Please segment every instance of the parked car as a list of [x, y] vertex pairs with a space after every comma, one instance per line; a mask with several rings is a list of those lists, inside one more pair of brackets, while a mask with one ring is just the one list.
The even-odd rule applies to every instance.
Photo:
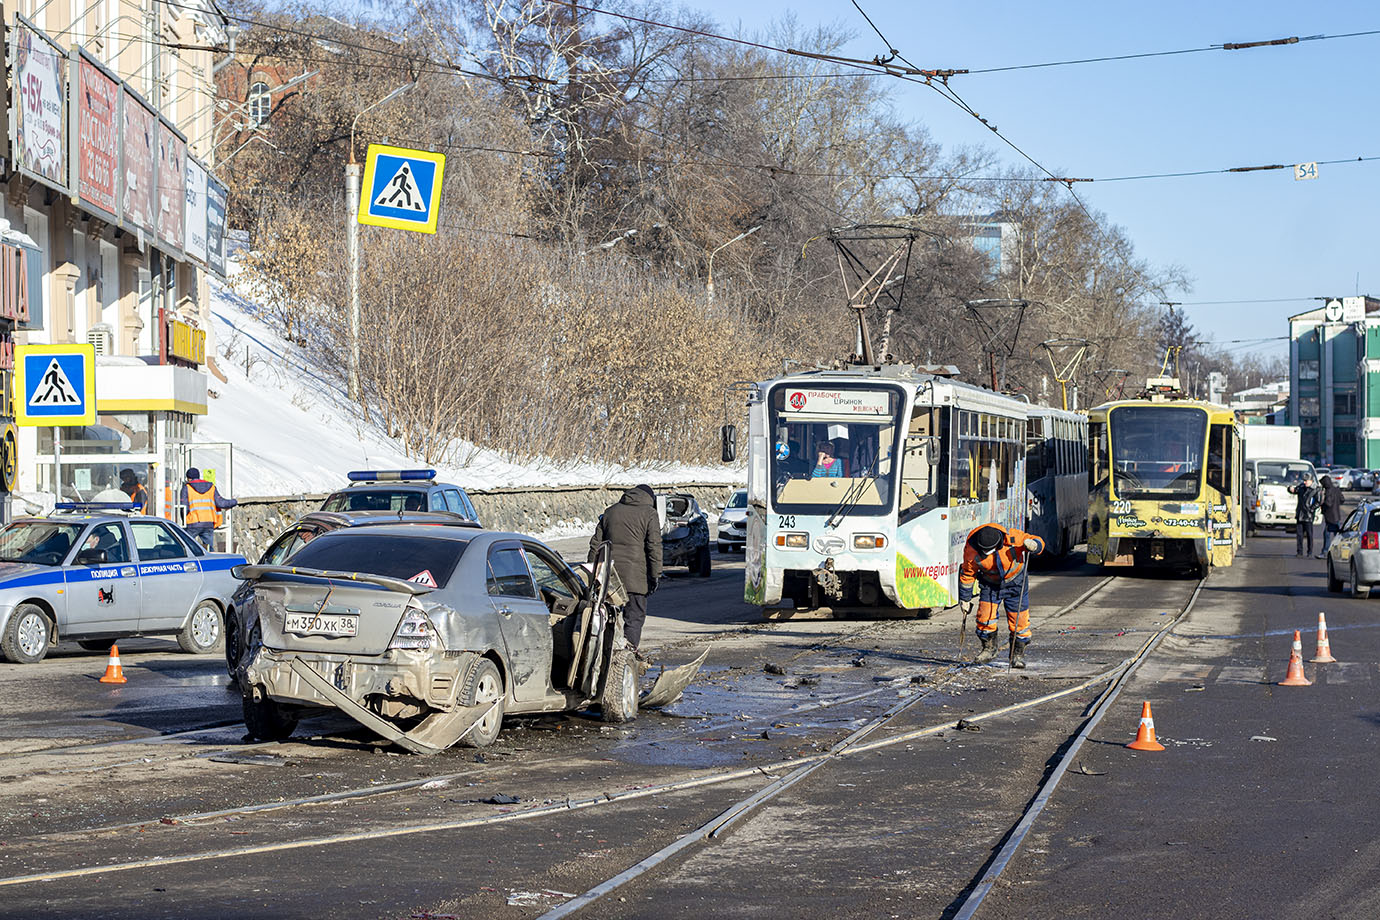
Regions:
[[607, 722], [635, 719], [638, 707], [637, 666], [632, 647], [624, 640], [621, 609], [608, 602], [612, 568], [609, 544], [600, 547], [590, 576], [569, 568], [558, 553], [532, 537], [459, 526], [398, 525], [342, 528], [319, 536], [293, 554], [291, 566], [247, 565], [235, 570], [251, 589], [236, 599], [236, 614], [248, 635], [239, 667], [244, 719], [250, 736], [268, 740], [288, 737], [304, 711], [335, 708], [398, 745], [418, 753], [433, 753], [459, 742], [481, 748], [496, 740], [505, 714], [567, 711], [598, 703]]
[[1375, 485], [1376, 481], [1374, 471], [1365, 469], [1357, 469], [1353, 478], [1353, 488], [1359, 490], [1370, 491]]
[[[455, 514], [417, 511], [408, 512], [374, 511], [340, 512], [314, 511], [307, 514], [284, 531], [259, 557], [258, 565], [284, 565], [303, 547], [322, 534], [342, 528], [388, 525], [403, 523], [429, 524], [434, 525], [451, 524], [479, 528], [476, 522], [456, 518]], [[247, 583], [242, 583], [236, 591], [225, 614], [225, 653], [227, 672], [233, 681], [237, 679], [239, 657], [246, 638], [244, 625], [237, 618], [236, 612], [240, 604], [252, 589]]]
[[224, 636], [222, 616], [237, 585], [230, 568], [245, 562], [243, 555], [207, 552], [181, 528], [161, 518], [98, 509], [96, 505], [63, 504], [49, 517], [21, 517], [0, 530], [0, 652], [13, 663], [40, 662], [59, 639], [71, 639], [87, 650], [108, 650], [114, 641], [132, 636], [173, 635], [187, 653], [209, 653], [219, 648]]
[[683, 493], [665, 493], [657, 495], [656, 502], [662, 528], [663, 566], [686, 565], [691, 572], [707, 578], [711, 573], [712, 565], [709, 543], [708, 516], [701, 510], [693, 496]]
[[747, 517], [748, 511], [746, 489], [738, 489], [733, 492], [719, 517], [717, 540], [719, 553], [745, 549]]
[[435, 469], [381, 471], [351, 471], [346, 475], [351, 484], [327, 497], [319, 510], [332, 512], [383, 511], [401, 512], [424, 511], [450, 513], [469, 521], [478, 522], [478, 515], [467, 492], [458, 485], [435, 481]]
[[1356, 475], [1356, 471], [1350, 468], [1340, 467], [1333, 470], [1330, 475], [1339, 489], [1344, 490], [1350, 490], [1354, 488], [1354, 479]]
[[1364, 596], [1370, 593], [1373, 586], [1380, 582], [1380, 502], [1367, 500], [1363, 502], [1345, 519], [1327, 551], [1326, 558], [1328, 591], [1342, 592], [1344, 583], [1352, 596]]

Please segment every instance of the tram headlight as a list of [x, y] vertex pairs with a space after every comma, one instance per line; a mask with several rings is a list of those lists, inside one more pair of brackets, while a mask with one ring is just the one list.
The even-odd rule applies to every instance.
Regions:
[[791, 532], [789, 533], [779, 533], [776, 537], [776, 546], [791, 549], [803, 549], [808, 548], [809, 540], [808, 533]]
[[876, 534], [858, 534], [853, 536], [853, 545], [854, 549], [863, 550], [872, 550], [883, 549], [887, 544], [887, 539], [884, 535]]

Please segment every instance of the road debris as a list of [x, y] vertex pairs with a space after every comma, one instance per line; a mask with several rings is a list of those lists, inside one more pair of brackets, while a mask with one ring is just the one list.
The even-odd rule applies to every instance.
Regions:
[[494, 795], [482, 801], [488, 804], [501, 805], [508, 805], [517, 804], [522, 800], [518, 797], [502, 793]]
[[269, 754], [242, 754], [227, 752], [213, 755], [206, 759], [214, 762], [245, 765], [254, 765], [275, 766], [288, 765], [286, 759], [279, 755]]
[[544, 901], [553, 899], [568, 900], [576, 896], [572, 893], [568, 893], [552, 890], [542, 890], [540, 891], [509, 891], [507, 898], [507, 906], [530, 907], [541, 906]]
[[1253, 735], [1250, 740], [1260, 742], [1277, 742], [1278, 738], [1261, 735]]
[[787, 673], [785, 668], [780, 665], [773, 662], [767, 662], [763, 668], [765, 673], [777, 675], [784, 675]]
[[1093, 776], [1102, 776], [1107, 775], [1105, 771], [1097, 771], [1089, 770], [1084, 763], [1080, 761], [1076, 770], [1072, 771], [1082, 775]]
[[983, 731], [981, 725], [973, 721], [966, 719], [960, 719], [955, 727], [958, 731], [977, 732]]

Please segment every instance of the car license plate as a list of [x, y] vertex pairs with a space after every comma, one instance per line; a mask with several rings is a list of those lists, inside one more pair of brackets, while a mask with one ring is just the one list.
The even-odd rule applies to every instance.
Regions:
[[314, 635], [352, 637], [357, 634], [359, 616], [350, 615], [327, 615], [292, 613], [285, 616], [284, 631], [300, 635]]

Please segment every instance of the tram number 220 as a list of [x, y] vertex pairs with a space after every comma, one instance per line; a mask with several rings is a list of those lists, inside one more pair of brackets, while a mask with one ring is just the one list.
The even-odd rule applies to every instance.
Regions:
[[794, 515], [778, 515], [778, 528], [796, 528], [796, 519]]

